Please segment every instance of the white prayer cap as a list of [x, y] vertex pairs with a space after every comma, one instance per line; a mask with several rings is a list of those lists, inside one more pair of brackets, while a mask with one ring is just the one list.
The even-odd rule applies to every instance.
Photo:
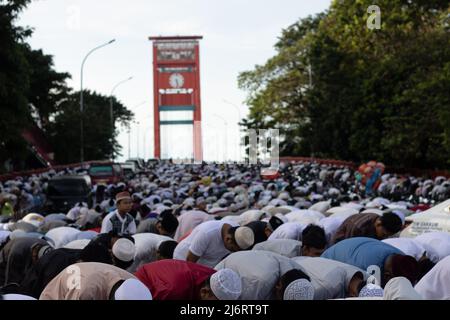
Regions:
[[284, 292], [283, 299], [284, 300], [313, 300], [314, 296], [314, 288], [311, 283], [311, 282], [305, 279], [299, 279], [290, 283], [286, 288]]
[[384, 293], [383, 289], [379, 286], [371, 283], [369, 283], [366, 285], [360, 290], [359, 297], [383, 297]]
[[195, 204], [195, 200], [192, 198], [186, 198], [183, 202], [184, 205], [194, 206]]
[[253, 230], [248, 227], [243, 226], [245, 227], [238, 227], [235, 232], [235, 240], [237, 244], [241, 249], [245, 250], [252, 246], [254, 243], [254, 235]]
[[117, 240], [114, 244], [112, 248], [113, 255], [120, 260], [123, 261], [127, 262], [133, 260], [135, 255], [136, 248], [134, 244], [131, 240], [123, 238]]
[[316, 203], [309, 208], [311, 210], [320, 211], [318, 212], [324, 213], [331, 208], [331, 202], [329, 201], [321, 201]]
[[278, 195], [278, 199], [285, 200], [285, 201], [289, 200], [290, 197], [288, 192], [282, 192]]
[[43, 223], [44, 219], [45, 218], [41, 215], [36, 213], [29, 213], [21, 220], [23, 221], [32, 224], [37, 227], [38, 227]]
[[30, 296], [19, 294], [6, 294], [2, 296], [3, 298], [3, 300], [37, 300], [36, 298]]
[[240, 277], [233, 269], [225, 268], [218, 271], [211, 276], [210, 282], [210, 286], [212, 291], [216, 297], [220, 300], [237, 300], [241, 294], [242, 290], [242, 282]]
[[136, 279], [127, 279], [118, 288], [115, 293], [115, 300], [152, 300], [152, 295], [149, 289], [140, 281]]
[[156, 212], [158, 215], [162, 213], [162, 212], [166, 210], [170, 210], [171, 208], [162, 204], [163, 203], [159, 203], [153, 206], [152, 207], [152, 211]]

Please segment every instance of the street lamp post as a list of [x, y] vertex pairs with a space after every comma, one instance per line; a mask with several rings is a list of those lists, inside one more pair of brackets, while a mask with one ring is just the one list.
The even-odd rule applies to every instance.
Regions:
[[80, 90], [80, 143], [80, 159], [82, 163], [84, 160], [84, 138], [83, 119], [84, 106], [83, 95], [83, 71], [85, 62], [90, 54], [94, 52], [94, 51], [110, 44], [114, 42], [116, 40], [114, 39], [113, 39], [108, 42], [94, 48], [87, 53], [82, 62], [81, 69]]
[[[132, 79], [134, 77], [130, 77], [117, 83], [113, 88], [110, 95], [110, 117], [112, 134], [114, 137], [114, 126], [113, 107], [113, 94], [116, 88], [122, 84]], [[114, 161], [114, 151], [112, 151], [112, 158]]]
[[222, 99], [222, 101], [229, 105], [233, 106], [236, 110], [239, 118], [237, 123], [238, 127], [238, 136], [239, 140], [238, 147], [238, 161], [242, 160], [241, 159], [241, 135], [240, 126], [240, 122], [242, 118], [239, 107], [233, 103], [230, 102], [224, 99]]
[[136, 122], [137, 126], [137, 141], [136, 139], [137, 145], [137, 158], [139, 158], [139, 130], [140, 122], [138, 121]]
[[151, 124], [149, 127], [148, 126], [144, 132], [144, 158], [146, 158], [146, 153], [145, 153], [147, 149], [147, 144], [146, 146], [147, 141], [146, 137], [148, 133], [151, 130], [149, 129], [153, 129], [153, 125]]
[[[131, 129], [129, 125], [128, 130], [128, 159], [132, 158], [131, 157], [131, 137], [130, 133]], [[136, 105], [129, 110], [134, 110], [143, 105], [148, 101], [144, 101], [137, 105]]]
[[227, 154], [227, 129], [228, 125], [226, 120], [222, 117], [216, 114], [211, 114], [217, 118], [221, 119], [224, 122], [225, 126], [225, 130], [224, 141], [225, 139], [224, 148], [225, 146], [224, 153], [224, 162], [226, 162]]
[[130, 146], [131, 148], [130, 133], [131, 129], [129, 125], [128, 130], [128, 159], [132, 158], [131, 157], [131, 153]]

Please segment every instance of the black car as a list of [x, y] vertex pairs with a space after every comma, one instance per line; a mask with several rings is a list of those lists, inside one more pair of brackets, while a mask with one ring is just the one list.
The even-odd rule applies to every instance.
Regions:
[[90, 207], [92, 205], [91, 182], [91, 178], [87, 175], [67, 175], [63, 176], [58, 176], [51, 179], [48, 184], [47, 193], [47, 199], [45, 207], [45, 211], [48, 213], [67, 213], [76, 203], [83, 202], [87, 203]]

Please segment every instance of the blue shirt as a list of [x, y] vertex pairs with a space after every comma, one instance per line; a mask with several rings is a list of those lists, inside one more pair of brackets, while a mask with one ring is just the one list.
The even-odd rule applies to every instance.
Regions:
[[371, 265], [378, 265], [383, 273], [384, 263], [387, 257], [394, 254], [400, 254], [404, 255], [404, 253], [398, 249], [390, 245], [376, 239], [364, 237], [356, 237], [343, 240], [327, 249], [321, 256], [322, 257], [346, 263], [360, 268], [366, 270]]

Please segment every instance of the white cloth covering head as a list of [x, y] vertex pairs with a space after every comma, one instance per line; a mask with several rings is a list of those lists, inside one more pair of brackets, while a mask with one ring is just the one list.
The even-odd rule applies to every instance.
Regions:
[[383, 289], [379, 286], [371, 283], [368, 283], [360, 290], [359, 297], [383, 297], [384, 291], [383, 293]]
[[241, 249], [245, 250], [252, 246], [254, 243], [254, 235], [253, 230], [248, 227], [243, 226], [245, 227], [238, 227], [235, 232], [235, 240], [237, 244]]
[[211, 276], [210, 281], [210, 286], [212, 291], [216, 297], [220, 300], [237, 300], [241, 294], [242, 290], [242, 281], [240, 276], [234, 270], [227, 268], [225, 268], [218, 271]]
[[417, 291], [413, 287], [411, 283], [407, 278], [403, 277], [395, 277], [388, 281], [384, 289], [384, 293], [383, 298], [385, 300], [421, 300], [423, 299]]
[[122, 238], [117, 240], [114, 244], [112, 248], [113, 255], [118, 259], [126, 262], [130, 261], [134, 259], [136, 249], [134, 243], [128, 239]]
[[30, 300], [38, 300], [35, 298], [30, 296], [19, 294], [6, 294], [2, 296], [3, 298], [3, 300], [23, 300], [21, 301]]
[[310, 281], [309, 281], [305, 279], [297, 279], [289, 284], [286, 288], [283, 295], [283, 300], [313, 300], [314, 296], [314, 288]]
[[42, 215], [35, 213], [29, 213], [21, 220], [23, 221], [32, 224], [37, 227], [39, 227], [44, 222], [44, 218]]
[[424, 299], [441, 300], [450, 300], [450, 256], [448, 256], [440, 261], [418, 282], [414, 288]]
[[115, 300], [152, 300], [152, 295], [149, 289], [140, 281], [136, 279], [127, 279], [118, 288], [115, 293]]

